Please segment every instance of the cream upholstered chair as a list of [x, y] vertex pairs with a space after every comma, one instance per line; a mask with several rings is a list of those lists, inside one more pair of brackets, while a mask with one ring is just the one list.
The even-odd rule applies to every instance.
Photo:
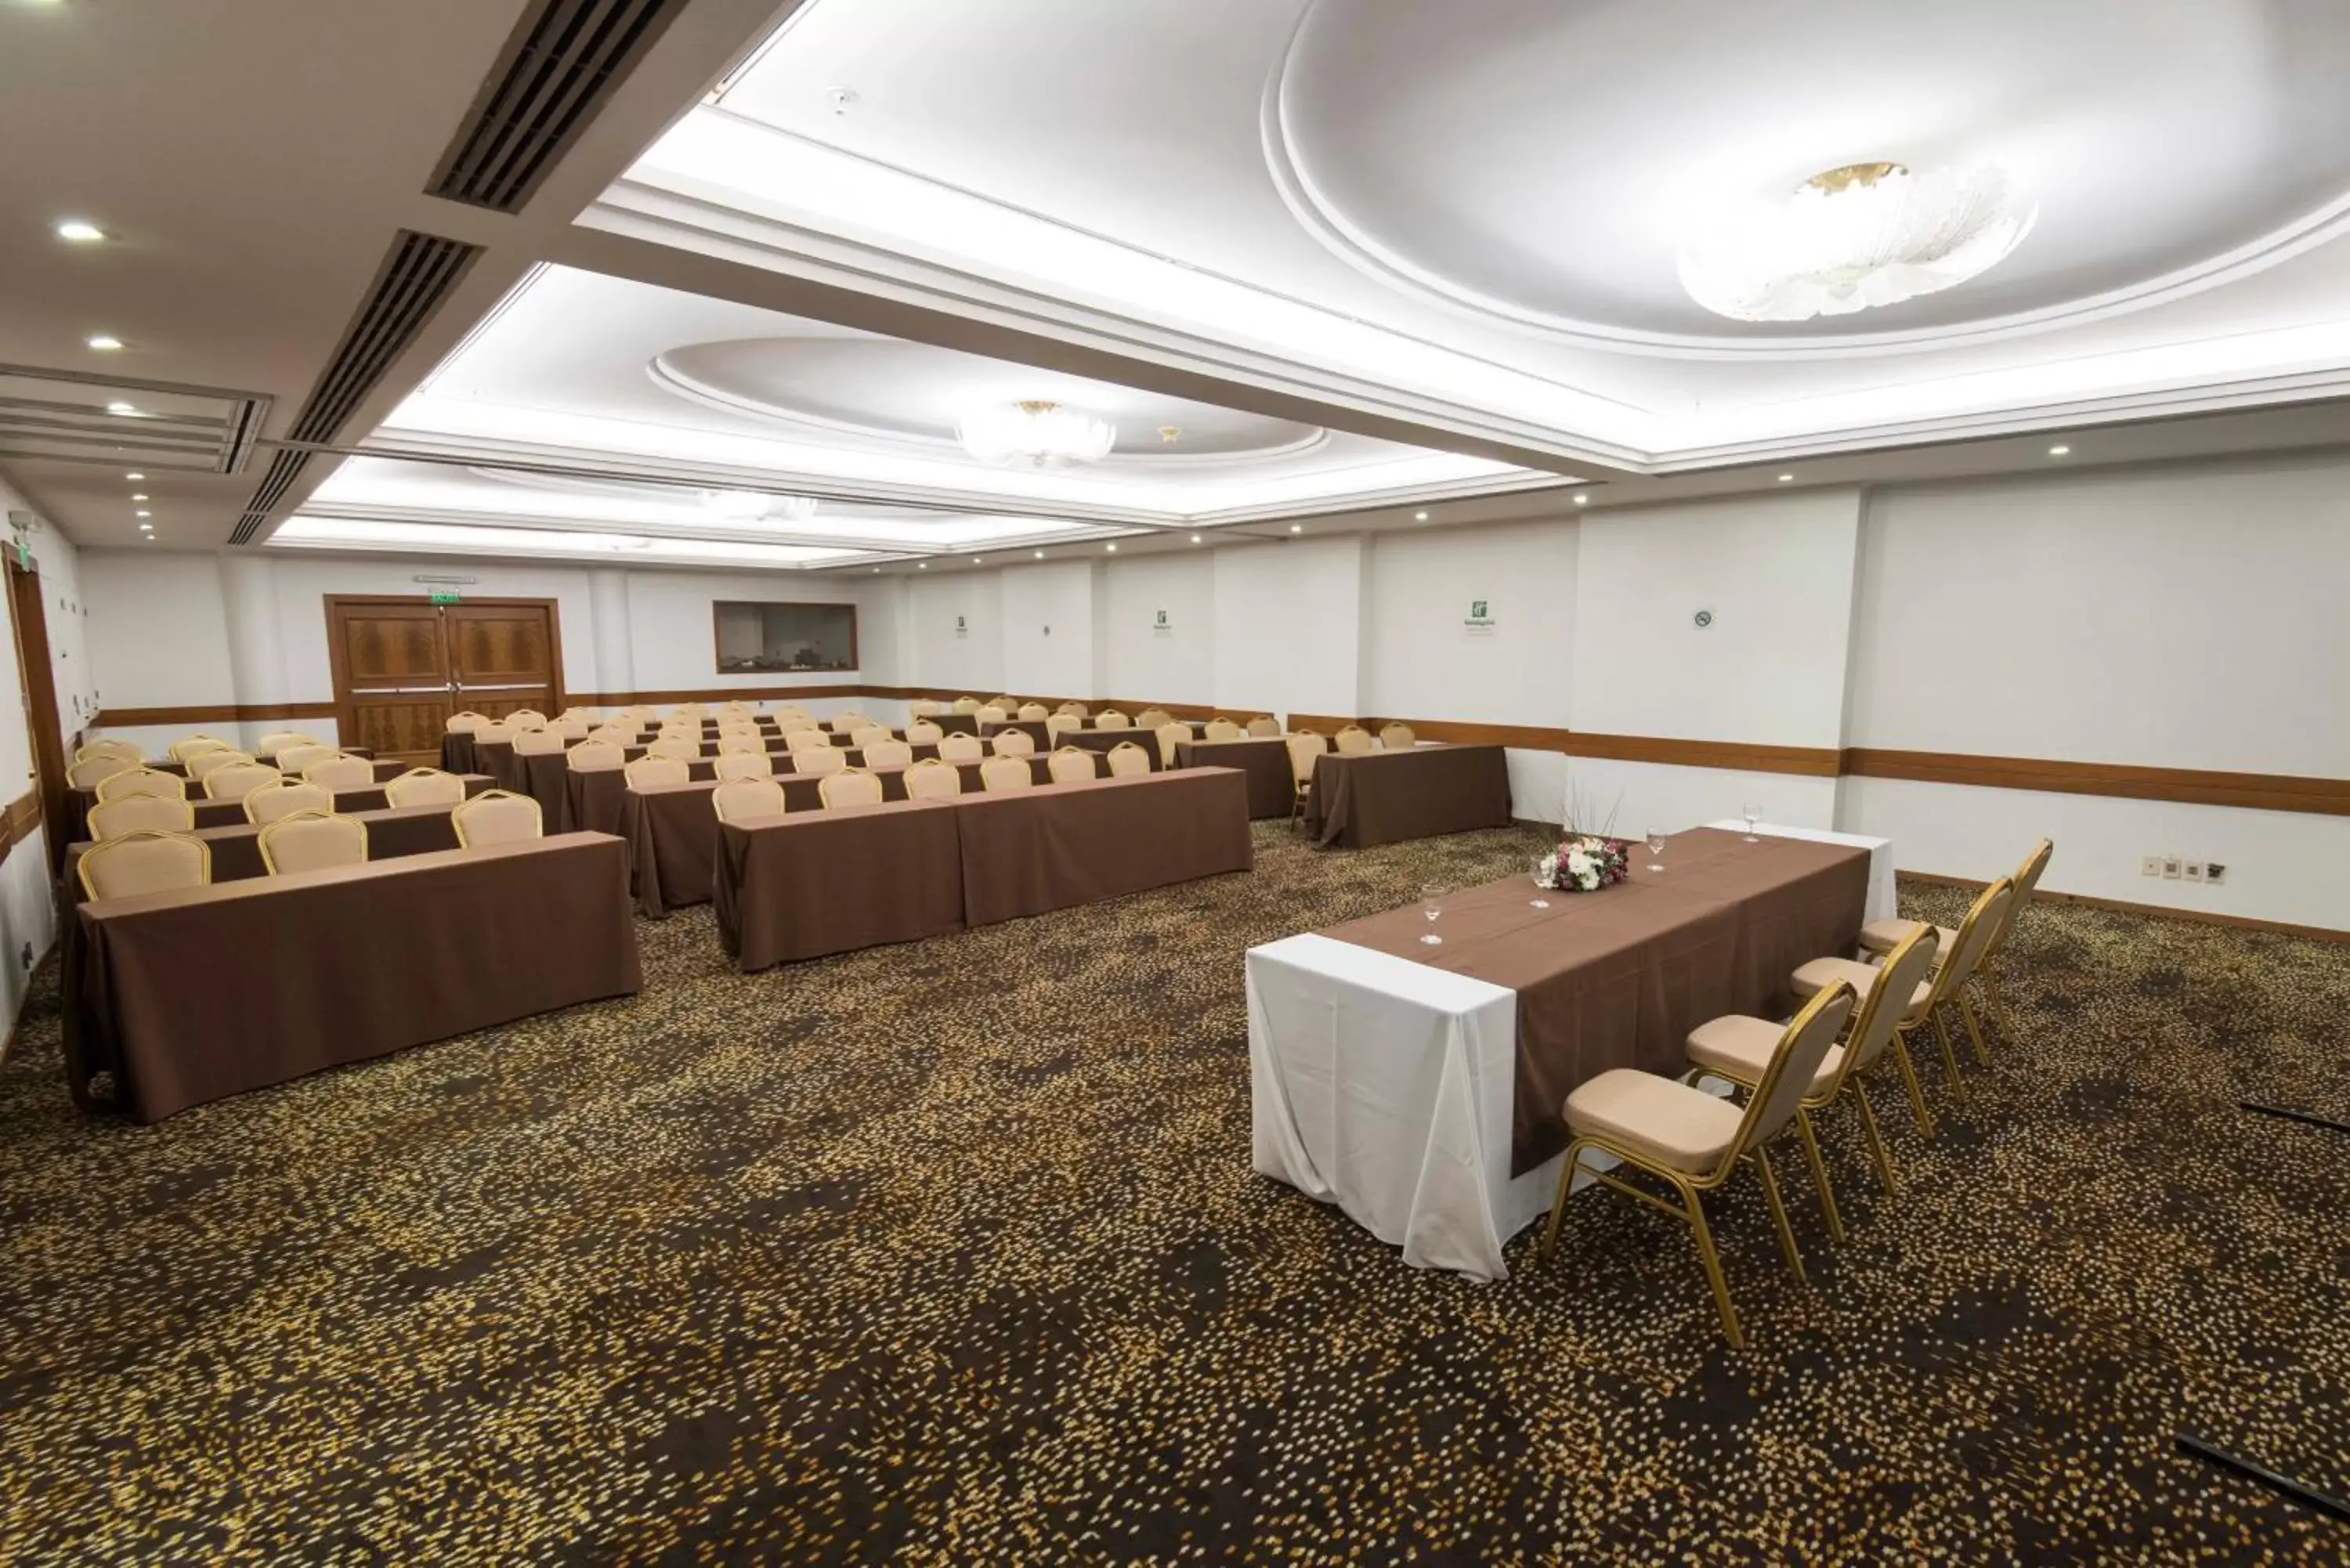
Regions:
[[234, 750], [227, 742], [202, 733], [196, 733], [180, 739], [171, 743], [166, 753], [169, 760], [185, 763], [192, 756], [201, 752], [213, 750]]
[[717, 754], [722, 755], [746, 753], [757, 753], [763, 755], [766, 753], [766, 742], [763, 736], [755, 732], [745, 734], [722, 734], [717, 742]]
[[889, 727], [868, 722], [858, 726], [849, 732], [852, 745], [860, 749], [895, 738]]
[[551, 723], [541, 728], [516, 732], [514, 741], [514, 748], [517, 755], [551, 754], [564, 752], [568, 738], [561, 727]]
[[567, 767], [573, 772], [599, 772], [618, 770], [624, 766], [627, 760], [625, 747], [618, 742], [591, 737], [567, 749]]
[[144, 752], [137, 743], [123, 738], [102, 738], [87, 742], [77, 749], [72, 759], [76, 763], [99, 757], [117, 757], [136, 764], [145, 763]]
[[761, 739], [764, 732], [754, 721], [722, 721], [716, 732], [719, 740], [743, 738], [756, 740]]
[[140, 794], [163, 795], [169, 798], [187, 798], [189, 782], [182, 776], [146, 767], [135, 767], [118, 771], [99, 779], [95, 784], [96, 797], [99, 803]]
[[857, 729], [871, 724], [873, 721], [868, 716], [852, 709], [835, 713], [826, 723], [835, 732], [852, 735]]
[[264, 733], [255, 743], [255, 751], [257, 757], [274, 758], [289, 748], [303, 745], [316, 745], [319, 743], [315, 738], [300, 732], [280, 731]]
[[1003, 707], [992, 703], [980, 707], [973, 716], [981, 725], [1006, 723], [1010, 717], [1009, 711]]
[[954, 700], [951, 705], [952, 713], [959, 715], [975, 715], [982, 704], [976, 697], [963, 696]]
[[945, 734], [938, 743], [939, 758], [949, 763], [979, 762], [986, 753], [986, 748], [978, 736], [965, 733]]
[[367, 863], [368, 854], [366, 826], [354, 817], [306, 810], [283, 817], [262, 828], [256, 837], [265, 869], [271, 876]]
[[1135, 728], [1156, 731], [1172, 722], [1173, 715], [1161, 707], [1152, 706], [1142, 710], [1134, 716]]
[[314, 742], [281, 750], [275, 757], [275, 765], [298, 777], [310, 763], [343, 755], [339, 747], [325, 745]]
[[[2012, 876], [2013, 894], [2001, 925], [1987, 940], [1974, 973], [1997, 1030], [2014, 1042], [2018, 1037], [1996, 983], [1995, 965], [2034, 893], [2038, 882], [2053, 855], [2053, 840], [2042, 838]], [[1877, 953], [1889, 952], [1919, 923], [1890, 918], [1864, 926], [1858, 940], [1862, 950]], [[1950, 928], [1938, 928], [1937, 963], [1957, 949], [1957, 933]]]
[[1010, 694], [1001, 694], [989, 700], [989, 705], [1003, 709], [1008, 717], [1021, 706], [1020, 700]]
[[626, 786], [632, 789], [642, 789], [685, 784], [691, 780], [691, 765], [682, 759], [649, 753], [625, 764], [623, 771]]
[[611, 745], [621, 748], [635, 744], [638, 738], [638, 732], [632, 723], [625, 722], [608, 722], [591, 730], [586, 739], [588, 742]]
[[730, 779], [718, 784], [712, 791], [712, 807], [720, 821], [731, 823], [785, 815], [788, 808], [787, 797], [782, 784], [772, 778], [753, 778]]
[[705, 716], [704, 705], [697, 701], [690, 701], [677, 704], [671, 709], [668, 717], [672, 720], [684, 720], [698, 722]]
[[1417, 745], [1417, 736], [1410, 727], [1399, 722], [1392, 722], [1381, 728], [1378, 734], [1379, 745], [1386, 750], [1409, 750]]
[[785, 732], [786, 750], [795, 754], [804, 751], [832, 749], [832, 742], [829, 734], [823, 729], [810, 726], [792, 728]]
[[543, 712], [535, 709], [525, 707], [511, 711], [504, 716], [504, 722], [513, 730], [544, 728], [548, 722], [547, 716]]
[[567, 715], [552, 720], [547, 729], [560, 737], [567, 745], [585, 740], [595, 729], [595, 722], [584, 716]]
[[1056, 744], [1062, 735], [1081, 731], [1085, 722], [1079, 717], [1065, 713], [1055, 713], [1045, 720], [1048, 744]]
[[476, 727], [473, 732], [473, 737], [477, 745], [487, 744], [510, 744], [515, 733], [505, 723], [494, 721], [485, 722]]
[[306, 782], [317, 784], [336, 792], [369, 788], [375, 781], [375, 769], [371, 760], [338, 754], [333, 757], [312, 763], [302, 770], [301, 776]]
[[83, 853], [77, 875], [88, 899], [99, 900], [203, 886], [211, 881], [210, 846], [192, 836], [135, 831], [98, 843]]
[[1192, 731], [1188, 724], [1170, 720], [1154, 727], [1154, 736], [1161, 768], [1173, 769], [1177, 759], [1177, 745], [1191, 742], [1193, 738]]
[[1092, 781], [1098, 776], [1097, 759], [1095, 753], [1083, 748], [1066, 745], [1051, 753], [1047, 760], [1048, 773], [1054, 784]]
[[68, 780], [72, 788], [96, 787], [109, 777], [134, 771], [148, 771], [138, 761], [115, 753], [84, 757], [72, 764], [68, 771]]
[[622, 716], [640, 724], [657, 722], [660, 716], [659, 707], [648, 704], [635, 704], [622, 710]]
[[559, 716], [563, 719], [583, 719], [593, 722], [600, 720], [602, 716], [600, 710], [594, 707], [574, 704], [567, 706]]
[[319, 784], [296, 781], [263, 785], [246, 794], [241, 802], [247, 823], [262, 826], [300, 811], [332, 812], [333, 793]]
[[1025, 730], [1005, 729], [995, 732], [989, 739], [994, 753], [1000, 756], [1027, 757], [1035, 754], [1036, 747], [1034, 738]]
[[914, 699], [908, 703], [908, 711], [910, 718], [930, 718], [944, 714], [949, 711], [948, 704], [931, 699]]
[[1243, 732], [1237, 723], [1228, 718], [1217, 717], [1208, 721], [1203, 728], [1203, 738], [1210, 742], [1232, 742], [1241, 739]]
[[1293, 822], [1302, 821], [1318, 759], [1326, 751], [1328, 743], [1326, 738], [1315, 731], [1298, 731], [1285, 737], [1294, 784]]
[[1122, 730], [1131, 727], [1129, 719], [1120, 711], [1111, 708], [1106, 708], [1093, 718], [1093, 727], [1097, 730]]
[[868, 769], [889, 768], [901, 768], [909, 765], [914, 761], [914, 747], [909, 742], [893, 739], [885, 739], [865, 746], [862, 750], [863, 765]]
[[1040, 722], [1048, 719], [1050, 711], [1041, 702], [1031, 701], [1021, 704], [1014, 716], [1024, 722]]
[[1246, 732], [1251, 737], [1270, 738], [1281, 734], [1280, 726], [1271, 715], [1258, 715], [1248, 722]]
[[938, 744], [943, 733], [941, 728], [936, 723], [918, 719], [909, 723], [904, 729], [904, 739], [910, 744]]
[[730, 718], [749, 716], [754, 711], [751, 703], [741, 700], [730, 700], [720, 704], [715, 711], [722, 723]]
[[1134, 742], [1121, 742], [1111, 748], [1107, 757], [1107, 774], [1113, 777], [1126, 777], [1145, 775], [1152, 772], [1149, 753], [1142, 745]]
[[543, 836], [542, 812], [538, 802], [529, 795], [493, 788], [472, 797], [452, 809], [452, 823], [462, 848], [536, 839]]
[[279, 770], [262, 763], [244, 762], [212, 771], [203, 783], [206, 798], [240, 801], [253, 790], [283, 782], [285, 776]]
[[770, 711], [768, 716], [780, 731], [813, 723], [812, 718], [806, 709], [797, 704], [782, 704]]
[[1373, 750], [1373, 736], [1359, 725], [1348, 724], [1337, 732], [1335, 743], [1336, 752], [1343, 755], [1356, 755], [1367, 753]]
[[1593, 1179], [1681, 1219], [1690, 1226], [1731, 1345], [1742, 1348], [1743, 1342], [1700, 1195], [1722, 1186], [1749, 1157], [1760, 1179], [1789, 1269], [1800, 1281], [1806, 1277], [1765, 1146], [1791, 1123], [1854, 1009], [1851, 988], [1838, 984], [1820, 992], [1783, 1030], [1744, 1107], [1675, 1080], [1629, 1068], [1613, 1068], [1584, 1082], [1565, 1100], [1565, 1114], [1572, 1135], [1542, 1247], [1544, 1257], [1554, 1253], [1573, 1181], [1586, 1153], [1600, 1152], [1664, 1180], [1683, 1200], [1676, 1206], [1605, 1170], [1592, 1170]]
[[774, 775], [774, 758], [762, 748], [754, 751], [722, 752], [713, 763], [713, 776], [721, 782], [746, 778], [768, 778]]
[[444, 732], [453, 733], [472, 733], [482, 725], [490, 722], [485, 715], [471, 711], [462, 711], [452, 714], [444, 722]]
[[227, 748], [203, 750], [191, 754], [183, 763], [188, 778], [201, 781], [220, 768], [243, 763], [251, 763], [257, 760], [246, 753]]
[[134, 794], [94, 805], [87, 814], [87, 825], [91, 839], [99, 841], [134, 832], [190, 834], [194, 831], [193, 804], [185, 799], [156, 794]]
[[984, 759], [979, 766], [983, 791], [990, 793], [1026, 789], [1035, 784], [1033, 769], [1027, 757], [998, 755]]
[[1087, 705], [1082, 702], [1072, 701], [1061, 703], [1055, 711], [1056, 716], [1068, 716], [1078, 720], [1082, 722], [1087, 716], [1088, 712]]
[[466, 783], [460, 775], [432, 768], [417, 767], [406, 771], [383, 785], [389, 806], [395, 808], [446, 805], [453, 808], [466, 798]]
[[790, 753], [794, 774], [808, 776], [819, 776], [843, 771], [848, 767], [847, 751], [828, 744], [819, 747], [806, 748]]
[[701, 742], [698, 738], [676, 734], [664, 734], [656, 738], [648, 748], [649, 753], [655, 756], [691, 762], [701, 757]]
[[861, 769], [839, 771], [820, 779], [818, 785], [819, 798], [827, 809], [841, 807], [880, 804], [884, 797], [884, 787], [879, 777]]
[[[1932, 967], [1930, 976], [1912, 987], [1897, 1027], [1904, 1038], [1930, 1023], [1939, 1046], [1953, 1096], [1963, 1103], [1966, 1096], [1952, 1040], [1940, 1011], [1945, 1003], [1957, 1001], [1979, 1060], [1988, 1064], [1988, 1054], [1963, 991], [2012, 898], [2012, 883], [2003, 877], [1986, 888], [1972, 904], [1954, 934], [1951, 955]], [[1849, 984], [1866, 1000], [1885, 971], [1839, 956], [1812, 960], [1796, 970], [1791, 982], [1798, 994], [1808, 995], [1837, 982]], [[1911, 1076], [1912, 1109], [1920, 1128], [1930, 1136], [1934, 1127], [1912, 1073]], [[1908, 1059], [1905, 1050], [1900, 1056], [1906, 1067]]]
[[903, 779], [909, 799], [932, 799], [956, 797], [962, 793], [962, 778], [959, 771], [954, 765], [938, 759], [927, 759], [914, 763], [907, 769]]

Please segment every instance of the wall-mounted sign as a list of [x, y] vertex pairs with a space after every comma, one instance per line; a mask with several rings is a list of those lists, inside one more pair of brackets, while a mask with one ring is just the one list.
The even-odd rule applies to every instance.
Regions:
[[1160, 608], [1156, 611], [1152, 628], [1155, 635], [1171, 635], [1171, 626], [1170, 613], [1167, 609]]
[[1491, 612], [1490, 600], [1480, 598], [1471, 601], [1468, 616], [1463, 620], [1464, 635], [1491, 636], [1497, 630], [1497, 620]]
[[967, 619], [965, 616], [958, 614], [955, 618], [955, 634], [959, 639], [967, 638], [968, 632]]

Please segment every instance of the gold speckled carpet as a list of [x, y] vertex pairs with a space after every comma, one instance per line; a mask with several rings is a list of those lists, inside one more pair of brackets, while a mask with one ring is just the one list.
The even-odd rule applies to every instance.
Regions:
[[[2243, 1115], [2240, 1096], [2350, 1116], [2350, 949], [2042, 903], [2011, 949], [2009, 995], [2026, 1038], [1970, 1075], [1970, 1108], [1929, 1080], [1943, 1134], [1924, 1143], [1892, 1094], [1878, 1101], [1905, 1191], [1888, 1204], [1840, 1114], [1826, 1140], [1853, 1240], [1832, 1251], [1801, 1179], [1789, 1188], [1814, 1285], [1788, 1278], [1751, 1179], [1713, 1206], [1752, 1349], [1728, 1350], [1684, 1229], [1603, 1190], [1578, 1197], [1555, 1261], [1520, 1236], [1503, 1284], [1418, 1272], [1337, 1213], [1250, 1172], [1243, 949], [1409, 900], [1424, 879], [1478, 880], [1523, 868], [1528, 843], [1501, 831], [1344, 855], [1309, 852], [1266, 826], [1257, 871], [952, 938], [743, 978], [726, 967], [706, 909], [644, 926], [645, 992], [191, 1111], [151, 1129], [78, 1116], [60, 1080], [54, 981], [36, 996], [0, 1085], [0, 1559], [12, 1563], [1019, 1562], [2330, 1563], [2350, 1561], [2350, 1532], [2171, 1451], [2181, 1425], [2336, 1492], [2350, 1489], [2350, 1137]], [[1907, 888], [1907, 912], [1954, 921], [1960, 894]]]

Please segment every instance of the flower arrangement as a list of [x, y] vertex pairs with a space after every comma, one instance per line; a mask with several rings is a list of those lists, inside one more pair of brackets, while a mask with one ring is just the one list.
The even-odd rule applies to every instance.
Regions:
[[1563, 813], [1562, 836], [1555, 852], [1543, 857], [1538, 864], [1537, 882], [1544, 888], [1589, 892], [1627, 880], [1628, 874], [1628, 857], [1625, 843], [1608, 833], [1615, 815], [1612, 809], [1597, 832], [1577, 828], [1578, 821], [1588, 821], [1589, 815], [1571, 788]]

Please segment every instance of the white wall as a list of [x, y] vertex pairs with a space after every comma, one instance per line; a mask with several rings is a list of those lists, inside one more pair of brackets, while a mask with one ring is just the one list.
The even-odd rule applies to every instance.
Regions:
[[[1100, 616], [1096, 629], [1101, 650], [1099, 694], [1130, 699], [1209, 705], [1215, 701], [1215, 630], [1216, 557], [1205, 549], [1184, 555], [1132, 557], [1104, 566]], [[1167, 618], [1163, 628], [1157, 618], [1163, 610]]]
[[[1568, 726], [1578, 612], [1578, 524], [1562, 520], [1505, 527], [1386, 534], [1371, 541], [1366, 571], [1362, 637], [1362, 706], [1368, 714], [1558, 727]], [[1469, 611], [1478, 600], [1485, 600], [1492, 628], [1471, 627]]]
[[1214, 704], [1238, 711], [1347, 716], [1360, 712], [1359, 667], [1364, 541], [1356, 536], [1217, 550], [1214, 558]]
[[1086, 695], [1094, 692], [1095, 601], [1095, 567], [1091, 562], [1073, 561], [1008, 568], [1000, 576], [1003, 648], [1003, 685], [1008, 691], [1066, 697]]

